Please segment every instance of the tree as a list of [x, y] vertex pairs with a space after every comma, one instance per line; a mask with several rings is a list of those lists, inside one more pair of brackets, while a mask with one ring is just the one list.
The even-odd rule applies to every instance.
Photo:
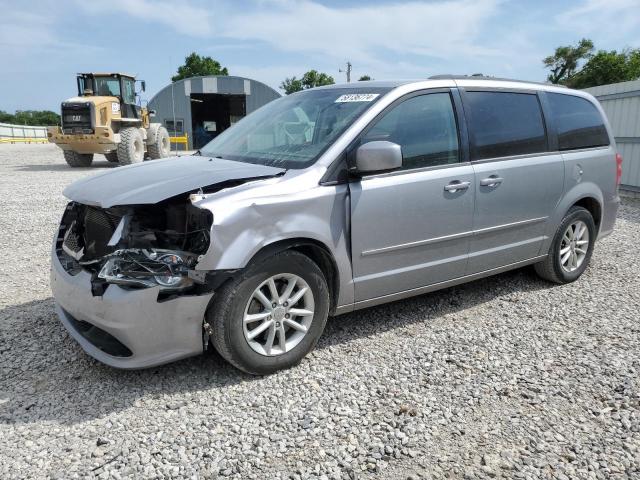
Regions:
[[305, 73], [304, 73], [301, 79], [294, 77], [287, 78], [281, 83], [280, 87], [287, 95], [304, 89], [307, 89], [325, 85], [330, 85], [335, 83], [334, 79], [329, 75], [315, 70], [311, 70]]
[[7, 112], [0, 110], [0, 123], [11, 123], [13, 120], [13, 115]]
[[578, 64], [581, 60], [589, 59], [594, 48], [593, 42], [588, 39], [583, 39], [575, 46], [563, 46], [556, 48], [554, 55], [546, 57], [543, 61], [544, 65], [552, 71], [548, 76], [548, 80], [552, 83], [557, 84], [566, 84], [571, 77], [577, 72]]
[[302, 81], [294, 76], [290, 78], [285, 78], [285, 80], [281, 83], [280, 88], [286, 92], [284, 93], [288, 95], [299, 91], [303, 90], [303, 86]]
[[365, 81], [374, 80], [368, 75], [363, 75], [357, 80], [360, 81]]
[[228, 71], [226, 67], [222, 67], [220, 63], [208, 56], [202, 57], [194, 52], [185, 58], [185, 62], [183, 66], [178, 67], [177, 74], [172, 77], [173, 82], [186, 78], [211, 75], [229, 75]]
[[47, 110], [43, 111], [27, 110], [23, 111], [17, 110], [14, 115], [6, 112], [0, 111], [0, 122], [7, 123], [11, 123], [19, 125], [40, 126], [52, 126], [60, 124], [60, 117], [57, 113]]
[[611, 51], [607, 51], [601, 50], [591, 57], [581, 70], [568, 80], [567, 85], [573, 88], [581, 89], [595, 86], [634, 80], [640, 78], [640, 49], [626, 50], [619, 53], [615, 50]]
[[310, 70], [303, 75], [302, 79], [302, 83], [305, 89], [307, 89], [325, 85], [330, 85], [335, 83], [334, 79], [329, 75], [325, 73], [318, 72], [315, 70]]

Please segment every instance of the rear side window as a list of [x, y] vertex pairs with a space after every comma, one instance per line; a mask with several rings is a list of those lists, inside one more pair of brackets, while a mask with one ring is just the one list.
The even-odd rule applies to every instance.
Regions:
[[551, 93], [547, 93], [548, 101], [557, 126], [559, 145], [559, 150], [567, 150], [610, 145], [610, 140], [602, 117], [596, 106], [586, 99], [570, 95]]
[[472, 92], [466, 92], [465, 111], [469, 119], [469, 125], [474, 141], [474, 147], [472, 153], [473, 160], [543, 152], [547, 150], [547, 144], [546, 133], [541, 110], [537, 95], [525, 93], [495, 92]]

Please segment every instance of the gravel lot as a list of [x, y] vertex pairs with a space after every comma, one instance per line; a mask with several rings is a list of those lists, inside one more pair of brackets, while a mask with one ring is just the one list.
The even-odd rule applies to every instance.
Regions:
[[60, 192], [69, 182], [110, 166], [101, 158], [92, 169], [68, 169], [59, 150], [51, 145], [0, 145], [0, 240], [9, 257], [0, 268], [0, 478], [127, 478], [292, 478], [353, 479], [464, 478], [640, 478], [640, 258], [637, 247], [640, 234], [640, 202], [627, 200], [622, 205], [615, 233], [598, 244], [590, 267], [580, 281], [568, 286], [553, 286], [537, 279], [530, 268], [330, 320], [319, 346], [299, 367], [265, 378], [248, 377], [223, 362], [214, 352], [159, 368], [134, 372], [116, 371], [89, 358], [65, 331], [54, 315], [48, 282], [50, 244], [65, 202]]

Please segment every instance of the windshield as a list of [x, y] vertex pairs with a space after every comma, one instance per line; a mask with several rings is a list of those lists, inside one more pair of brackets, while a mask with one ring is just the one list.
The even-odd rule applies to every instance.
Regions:
[[317, 159], [346, 128], [390, 89], [379, 88], [359, 89], [340, 88], [311, 90], [293, 94], [271, 102], [245, 118], [221, 134], [201, 149], [202, 155], [284, 168], [301, 169], [313, 164]]

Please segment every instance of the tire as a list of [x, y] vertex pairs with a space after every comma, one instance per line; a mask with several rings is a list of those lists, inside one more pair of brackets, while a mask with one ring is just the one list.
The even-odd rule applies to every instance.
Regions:
[[74, 167], [88, 167], [92, 164], [93, 158], [93, 154], [82, 154], [72, 151], [68, 150], [64, 150], [63, 153], [66, 162], [69, 166]]
[[[329, 308], [329, 295], [326, 280], [320, 268], [311, 260], [303, 254], [293, 251], [286, 251], [277, 254], [263, 261], [250, 266], [239, 276], [229, 281], [216, 293], [217, 299], [207, 313], [207, 321], [213, 330], [212, 343], [221, 356], [234, 366], [245, 372], [256, 375], [265, 375], [297, 365], [306, 354], [314, 348], [326, 324]], [[294, 313], [282, 318], [285, 301], [275, 309], [267, 310], [263, 303], [257, 301], [254, 294], [262, 284], [279, 275], [286, 275], [297, 278], [293, 292], [289, 298], [293, 298], [302, 291], [303, 286], [309, 287], [300, 300], [294, 300], [288, 312], [303, 312], [311, 302], [313, 314], [300, 318]], [[245, 323], [245, 315], [257, 307], [260, 311], [255, 316], [261, 316], [270, 311], [271, 316], [266, 319]], [[256, 350], [261, 348], [260, 342], [268, 343], [268, 336], [271, 331], [275, 332], [272, 337], [271, 355]], [[266, 329], [251, 342], [248, 338], [248, 332], [256, 331], [267, 322], [272, 326]], [[288, 284], [281, 280], [275, 280], [278, 294], [284, 295]], [[284, 333], [286, 339], [285, 344], [291, 343], [292, 347], [281, 348], [280, 331]], [[294, 319], [298, 326], [305, 324], [306, 333], [290, 326]], [[269, 297], [269, 287], [264, 285], [263, 289]]]
[[121, 130], [120, 131], [121, 140], [117, 148], [117, 154], [118, 160], [121, 165], [126, 165], [143, 162], [144, 158], [144, 140], [141, 131], [135, 127], [129, 127]]
[[[570, 283], [578, 279], [587, 267], [593, 252], [597, 231], [592, 215], [589, 211], [581, 207], [574, 206], [567, 213], [563, 219], [554, 236], [547, 258], [543, 261], [534, 265], [535, 271], [540, 277], [551, 282], [562, 284]], [[589, 239], [585, 239], [583, 234], [580, 240], [566, 241], [574, 235], [568, 230], [571, 226], [571, 232], [576, 224], [585, 226]], [[563, 265], [562, 258], [569, 254], [567, 264]], [[574, 269], [574, 251], [578, 261]], [[578, 250], [584, 250], [585, 245], [587, 248], [586, 253], [582, 254]], [[573, 241], [573, 247], [570, 246]]]
[[115, 163], [119, 163], [118, 155], [117, 150], [104, 154], [104, 155], [108, 162]]
[[156, 131], [152, 131], [152, 126], [149, 130], [147, 149], [149, 159], [157, 159], [169, 157], [171, 151], [169, 134], [166, 128], [158, 124], [154, 124], [158, 126], [153, 129]]

